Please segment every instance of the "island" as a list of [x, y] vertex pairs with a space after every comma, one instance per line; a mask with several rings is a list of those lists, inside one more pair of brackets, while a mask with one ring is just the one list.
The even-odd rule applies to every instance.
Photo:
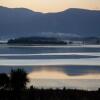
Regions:
[[44, 44], [49, 45], [58, 45], [56, 44], [61, 45], [67, 44], [68, 43], [62, 40], [60, 40], [56, 38], [42, 37], [19, 37], [21, 38], [9, 39], [7, 43], [8, 44], [25, 44], [36, 45], [34, 44], [39, 45], [39, 44], [42, 45], [40, 44], [46, 45]]
[[100, 38], [98, 37], [88, 37], [74, 38], [69, 38], [63, 39], [52, 37], [40, 37], [42, 36], [38, 37], [33, 36], [31, 37], [22, 37], [11, 39], [10, 38], [7, 42], [7, 44], [14, 45], [18, 45], [16, 44], [21, 45], [100, 45]]

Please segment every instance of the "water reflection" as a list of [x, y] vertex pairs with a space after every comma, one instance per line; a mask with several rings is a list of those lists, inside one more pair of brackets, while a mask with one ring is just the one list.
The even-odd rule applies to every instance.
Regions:
[[26, 85], [29, 86], [33, 85], [34, 87], [43, 88], [62, 88], [64, 87], [69, 88], [86, 89], [91, 90], [95, 90], [99, 88], [100, 86], [100, 66], [67, 66], [69, 65], [63, 66], [50, 66], [44, 65], [46, 66], [29, 66], [25, 67], [25, 66], [14, 67], [10, 66], [12, 67], [6, 66], [0, 66], [0, 73], [9, 73], [12, 68], [14, 69], [19, 68], [23, 68], [28, 72], [28, 76], [30, 80], [29, 84]]
[[39, 67], [34, 67], [32, 71], [29, 73], [29, 77], [33, 78], [32, 79], [36, 78], [45, 79], [43, 78], [50, 79], [100, 79], [100, 67], [98, 66], [40, 66], [42, 67], [37, 66]]
[[21, 55], [0, 55], [0, 59], [16, 59], [14, 60], [19, 59], [80, 59], [83, 58], [81, 59], [92, 58], [100, 58], [100, 56], [88, 55], [80, 55], [74, 54], [66, 55], [62, 54], [64, 55], [51, 55], [47, 54], [49, 55], [23, 55], [25, 56]]
[[28, 76], [30, 79], [30, 83], [27, 85], [29, 86], [33, 85], [34, 87], [41, 88], [64, 88], [62, 87], [71, 88], [79, 89], [92, 90], [98, 90], [96, 89], [100, 88], [100, 66], [36, 66], [38, 67], [33, 67], [33, 69], [29, 72]]
[[29, 53], [34, 54], [49, 53], [63, 53], [61, 52], [66, 53], [79, 52], [83, 53], [81, 52], [100, 52], [100, 47], [98, 46], [96, 47], [92, 46], [94, 47], [90, 47], [88, 46], [89, 47], [81, 46], [77, 46], [79, 47], [75, 46], [62, 46], [64, 47], [60, 46], [62, 47], [58, 46], [43, 46], [45, 47], [41, 46], [35, 46], [37, 47], [33, 46], [27, 46], [29, 47], [25, 46], [0, 46], [0, 54], [28, 54]]
[[33, 85], [34, 87], [41, 88], [61, 88], [65, 87], [69, 89], [78, 89], [93, 90], [98, 90], [96, 89], [100, 88], [100, 79], [35, 79], [31, 80], [31, 82], [27, 85], [29, 86]]
[[60, 65], [56, 66], [50, 66], [44, 65], [46, 66], [33, 66], [23, 67], [25, 66], [20, 67], [16, 67], [2, 66], [0, 68], [0, 73], [4, 72], [9, 73], [12, 68], [16, 69], [17, 68], [23, 68], [28, 72], [28, 76], [32, 79], [36, 79], [37, 78], [42, 79], [46, 78], [44, 79], [100, 79], [100, 66], [78, 66], [80, 65], [76, 66], [70, 66], [72, 65], [68, 66], [69, 65], [63, 66], [58, 66]]

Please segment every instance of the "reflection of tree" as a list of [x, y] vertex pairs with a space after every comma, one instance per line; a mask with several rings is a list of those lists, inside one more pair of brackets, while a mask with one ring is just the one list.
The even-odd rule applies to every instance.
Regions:
[[15, 70], [12, 69], [10, 74], [11, 88], [15, 90], [21, 90], [26, 88], [26, 83], [29, 82], [28, 77], [27, 79], [27, 74], [23, 69], [19, 69]]
[[1, 73], [0, 76], [0, 89], [4, 89], [8, 87], [9, 83], [9, 78], [5, 73]]

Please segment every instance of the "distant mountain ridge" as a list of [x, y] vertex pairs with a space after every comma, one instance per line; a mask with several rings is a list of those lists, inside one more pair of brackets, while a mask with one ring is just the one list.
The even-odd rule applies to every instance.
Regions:
[[50, 37], [48, 36], [63, 37], [68, 37], [70, 33], [70, 37], [73, 36], [80, 36], [78, 37], [85, 36], [83, 37], [95, 36], [100, 37], [100, 11], [92, 10], [81, 9], [75, 8], [71, 8], [61, 12], [53, 13], [46, 13], [46, 14], [38, 12], [35, 12], [31, 10], [24, 8], [8, 8], [0, 6], [0, 38], [9, 38], [26, 36], [45, 36]]

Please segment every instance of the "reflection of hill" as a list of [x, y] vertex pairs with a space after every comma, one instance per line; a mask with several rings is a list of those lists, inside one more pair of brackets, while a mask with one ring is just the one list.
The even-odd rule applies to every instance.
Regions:
[[[95, 66], [91, 65], [93, 66], [85, 65], [81, 66], [83, 65], [73, 65], [75, 66], [71, 65], [50, 65], [46, 66], [47, 65], [37, 66], [32, 65], [34, 66], [28, 66], [24, 67], [26, 66], [21, 66], [20, 68], [22, 68], [26, 70], [29, 74], [32, 73], [44, 71], [55, 72], [59, 72], [64, 73], [69, 76], [72, 77], [82, 75], [90, 75], [88, 74], [92, 75], [91, 74], [95, 75], [98, 74], [99, 76], [100, 71], [100, 67], [99, 66]], [[9, 69], [14, 68], [15, 68], [15, 67], [5, 66], [6, 67], [0, 66], [0, 73], [7, 72], [5, 73], [9, 73]], [[19, 68], [19, 67], [17, 67], [16, 65], [16, 69]]]

